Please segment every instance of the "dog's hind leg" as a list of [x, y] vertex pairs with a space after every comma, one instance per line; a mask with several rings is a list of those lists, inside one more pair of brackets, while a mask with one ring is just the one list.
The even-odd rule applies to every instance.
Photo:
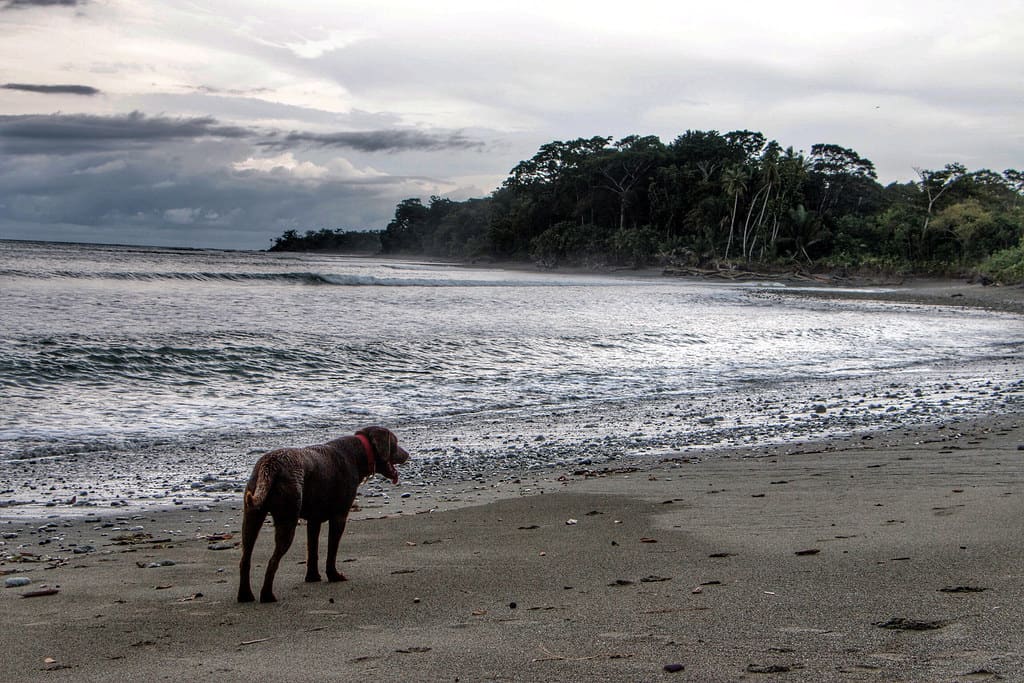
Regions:
[[298, 515], [274, 516], [275, 534], [275, 547], [272, 555], [268, 562], [264, 580], [260, 595], [260, 603], [276, 602], [276, 598], [273, 593], [273, 581], [281, 560], [292, 544], [298, 522]]
[[307, 552], [306, 571], [305, 582], [318, 582], [322, 580], [318, 570], [318, 549], [321, 526], [322, 522], [318, 521], [308, 521], [307, 526]]
[[242, 529], [242, 556], [239, 564], [240, 572], [239, 588], [237, 598], [238, 602], [253, 602], [255, 598], [252, 591], [250, 581], [251, 560], [255, 543], [267, 515], [267, 511], [260, 509], [254, 510], [248, 509], [243, 512]]
[[345, 529], [347, 518], [347, 512], [346, 514], [336, 517], [330, 519], [328, 529], [328, 542], [326, 566], [326, 573], [329, 582], [347, 581], [347, 578], [337, 570], [336, 565], [337, 554], [341, 537]]

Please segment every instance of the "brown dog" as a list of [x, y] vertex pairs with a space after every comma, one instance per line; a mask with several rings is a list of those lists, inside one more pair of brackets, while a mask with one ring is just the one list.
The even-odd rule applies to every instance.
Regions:
[[347, 580], [336, 568], [338, 546], [359, 484], [377, 472], [397, 485], [398, 473], [395, 466], [406, 462], [410, 455], [399, 446], [394, 434], [382, 427], [367, 427], [350, 436], [339, 438], [324, 444], [300, 448], [282, 448], [264, 454], [255, 465], [244, 494], [240, 580], [237, 598], [239, 602], [251, 602], [255, 599], [250, 586], [250, 572], [252, 552], [258, 535], [268, 513], [273, 517], [275, 531], [275, 548], [268, 563], [260, 595], [260, 602], [274, 602], [273, 581], [281, 559], [291, 545], [299, 519], [307, 520], [307, 560], [305, 581], [313, 582], [322, 580], [318, 571], [318, 544], [321, 525], [325, 520], [329, 524], [326, 570], [328, 582]]

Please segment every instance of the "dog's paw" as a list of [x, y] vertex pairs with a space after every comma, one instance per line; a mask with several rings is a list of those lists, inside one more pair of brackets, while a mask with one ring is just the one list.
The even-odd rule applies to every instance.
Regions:
[[273, 603], [277, 602], [277, 598], [271, 593], [261, 593], [260, 600], [261, 603]]
[[255, 597], [251, 591], [246, 592], [239, 592], [236, 600], [240, 603], [250, 603], [255, 601]]
[[307, 574], [304, 580], [311, 583], [315, 582], [319, 582], [322, 580], [320, 575], [318, 573], [314, 574]]
[[332, 573], [328, 573], [328, 582], [337, 582], [348, 581], [347, 577], [343, 574], [339, 572], [334, 572]]

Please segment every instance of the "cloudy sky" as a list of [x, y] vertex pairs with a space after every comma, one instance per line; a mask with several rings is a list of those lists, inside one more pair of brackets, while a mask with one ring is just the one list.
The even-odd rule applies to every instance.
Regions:
[[383, 228], [401, 198], [440, 195], [461, 199], [489, 194], [516, 164], [549, 140], [654, 133], [667, 143], [687, 129], [753, 129], [799, 150], [821, 141], [849, 147], [875, 162], [882, 182], [910, 180], [915, 166], [936, 168], [953, 161], [998, 171], [1024, 166], [1024, 5], [1020, 0], [946, 0], [697, 2], [570, 0], [465, 1], [379, 0], [215, 0], [0, 0], [0, 237], [236, 248], [264, 248], [287, 228]]

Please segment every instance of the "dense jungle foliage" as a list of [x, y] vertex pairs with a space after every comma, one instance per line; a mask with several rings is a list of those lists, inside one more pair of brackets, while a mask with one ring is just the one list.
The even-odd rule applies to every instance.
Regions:
[[424, 255], [465, 260], [531, 260], [541, 265], [727, 267], [759, 269], [800, 268], [853, 272], [955, 274], [976, 272], [995, 280], [1014, 282], [1024, 279], [1024, 173], [1010, 168], [1000, 174], [986, 169], [971, 172], [956, 162], [937, 170], [915, 169], [916, 178], [906, 183], [878, 184], [874, 164], [854, 151], [834, 144], [814, 144], [808, 154], [787, 148], [757, 132], [743, 130], [722, 134], [716, 131], [688, 131], [667, 145], [655, 136], [630, 136], [613, 143], [608, 136], [545, 143], [533, 157], [514, 166], [504, 184], [488, 197], [458, 202], [433, 195], [426, 204], [416, 197], [398, 203], [393, 219], [383, 231], [289, 231], [276, 240], [272, 250], [322, 250]]

